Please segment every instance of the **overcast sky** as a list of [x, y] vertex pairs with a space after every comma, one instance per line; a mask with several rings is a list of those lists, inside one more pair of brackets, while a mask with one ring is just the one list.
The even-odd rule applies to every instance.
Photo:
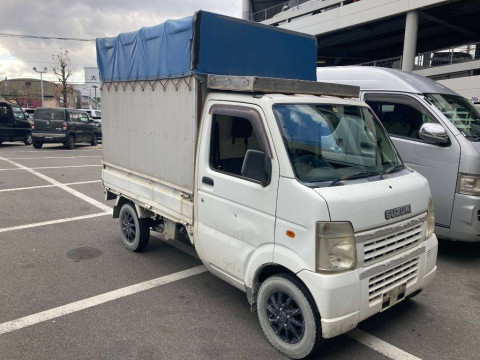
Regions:
[[[8, 33], [83, 38], [92, 38], [118, 35], [118, 33], [137, 30], [141, 27], [156, 25], [168, 19], [174, 19], [192, 15], [196, 11], [201, 9], [237, 17], [241, 16], [241, 0], [84, 0], [80, 1], [50, 0], [1, 0], [0, 21], [0, 33]], [[43, 78], [51, 80], [52, 54], [58, 53], [61, 47], [70, 51], [70, 56], [76, 70], [74, 82], [84, 82], [83, 66], [96, 66], [95, 43], [52, 40], [22, 39], [0, 37], [0, 78], [38, 77], [31, 67], [48, 67], [49, 73]]]

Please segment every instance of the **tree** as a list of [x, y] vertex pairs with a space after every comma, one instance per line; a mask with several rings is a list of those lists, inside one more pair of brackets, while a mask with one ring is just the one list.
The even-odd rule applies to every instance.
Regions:
[[58, 91], [62, 96], [63, 99], [60, 103], [60, 105], [66, 108], [68, 107], [68, 93], [73, 93], [73, 87], [68, 84], [68, 81], [73, 74], [74, 70], [71, 63], [69, 56], [69, 50], [60, 48], [60, 52], [56, 55], [52, 55], [52, 58], [54, 65], [52, 69], [54, 74], [57, 78], [60, 83], [58, 87]]

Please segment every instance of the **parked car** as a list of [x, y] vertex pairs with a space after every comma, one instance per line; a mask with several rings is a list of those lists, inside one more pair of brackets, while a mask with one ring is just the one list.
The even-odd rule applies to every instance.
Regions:
[[4, 102], [0, 102], [0, 145], [5, 141], [23, 141], [27, 145], [32, 144], [32, 128], [20, 106]]
[[473, 56], [468, 53], [463, 52], [459, 51], [452, 52], [437, 52], [433, 54], [431, 61], [431, 66], [441, 66], [460, 63], [473, 60]]
[[33, 117], [35, 110], [34, 108], [22, 108], [22, 109], [26, 116], [29, 120], [32, 119], [33, 119]]
[[318, 68], [317, 77], [319, 81], [361, 86], [360, 99], [370, 105], [385, 127], [406, 164], [426, 177], [430, 184], [434, 202], [436, 223], [435, 232], [440, 238], [462, 241], [480, 241], [480, 113], [471, 102], [450, 89], [423, 76], [391, 69], [353, 66], [346, 67]]
[[97, 132], [97, 128], [92, 120], [88, 116], [86, 111], [72, 109], [56, 108], [36, 108], [34, 115], [34, 127], [32, 135], [33, 141], [33, 146], [38, 149], [42, 147], [44, 143], [63, 143], [67, 149], [74, 149], [77, 143], [85, 142], [89, 143], [93, 146], [97, 145], [98, 139]]
[[100, 140], [102, 140], [102, 136], [101, 117], [101, 110], [89, 109], [87, 110], [85, 110], [93, 121], [95, 123], [96, 129], [97, 138]]

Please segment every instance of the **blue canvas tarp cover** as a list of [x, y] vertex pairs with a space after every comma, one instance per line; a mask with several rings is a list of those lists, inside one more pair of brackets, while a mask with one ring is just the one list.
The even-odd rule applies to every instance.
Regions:
[[317, 52], [316, 39], [310, 36], [207, 12], [199, 11], [194, 16], [178, 20], [171, 20], [156, 26], [142, 28], [136, 32], [123, 33], [116, 37], [96, 39], [97, 59], [101, 80], [106, 82], [117, 81], [148, 80], [183, 77], [193, 74], [206, 74], [273, 77], [316, 81], [316, 62]]

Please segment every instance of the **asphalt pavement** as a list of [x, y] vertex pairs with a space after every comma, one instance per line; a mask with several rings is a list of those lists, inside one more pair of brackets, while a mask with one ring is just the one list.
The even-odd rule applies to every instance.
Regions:
[[[104, 200], [101, 178], [101, 145], [95, 147], [78, 145], [75, 150], [65, 150], [61, 145], [46, 145], [40, 150], [18, 143], [0, 144], [0, 291], [0, 359], [276, 359], [283, 358], [265, 339], [255, 313], [251, 313], [245, 294], [213, 276], [203, 269], [193, 250], [180, 243], [164, 241], [154, 233], [145, 252], [139, 254], [130, 252], [121, 244], [118, 220], [112, 219], [109, 210], [114, 204]], [[430, 287], [413, 299], [404, 301], [392, 308], [361, 323], [356, 332], [328, 340], [314, 359], [478, 359], [480, 346], [480, 244], [466, 244], [440, 241], [437, 278]]]

